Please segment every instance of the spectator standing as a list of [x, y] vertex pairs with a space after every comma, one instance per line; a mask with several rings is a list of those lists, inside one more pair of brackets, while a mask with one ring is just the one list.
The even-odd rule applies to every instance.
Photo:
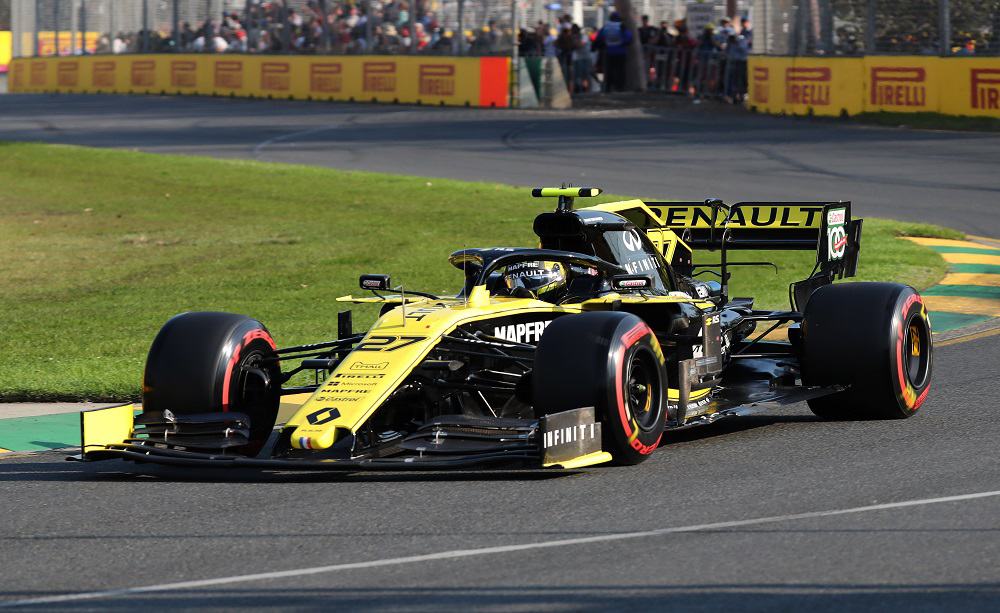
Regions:
[[604, 59], [605, 91], [625, 91], [626, 64], [628, 48], [633, 39], [632, 32], [625, 28], [620, 15], [615, 11], [610, 14], [609, 21], [599, 32], [594, 44], [602, 51]]
[[744, 38], [748, 52], [752, 52], [753, 48], [753, 32], [752, 25], [749, 19], [745, 17], [741, 19], [741, 29], [740, 33]]
[[591, 36], [589, 31], [583, 32], [578, 25], [573, 24], [572, 29], [573, 33], [577, 40], [577, 44], [573, 52], [573, 91], [576, 93], [589, 93], [591, 89], [593, 66]]
[[708, 87], [711, 76], [710, 71], [710, 63], [716, 55], [718, 48], [715, 35], [714, 27], [710, 22], [704, 29], [699, 39], [696, 51], [697, 67], [696, 65], [697, 74], [695, 85], [697, 91], [703, 91]]
[[658, 33], [658, 29], [649, 23], [650, 20], [649, 15], [642, 15], [641, 20], [641, 25], [638, 31], [640, 42], [643, 47], [653, 44], [656, 44], [656, 40]]
[[725, 81], [724, 96], [728, 102], [739, 102], [745, 97], [747, 82], [747, 61], [749, 52], [748, 43], [745, 37], [734, 33], [729, 37], [725, 52], [726, 56]]
[[575, 50], [580, 46], [580, 30], [578, 25], [571, 24], [567, 27], [561, 27], [555, 43], [557, 50], [559, 61], [567, 87], [571, 92], [573, 89], [574, 80], [573, 73], [573, 58]]

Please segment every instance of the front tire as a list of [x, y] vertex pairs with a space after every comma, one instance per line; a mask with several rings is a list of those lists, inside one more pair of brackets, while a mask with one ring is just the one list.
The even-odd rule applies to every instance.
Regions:
[[802, 377], [805, 385], [848, 385], [849, 390], [807, 401], [811, 410], [818, 416], [828, 419], [901, 419], [913, 415], [924, 402], [930, 388], [933, 344], [930, 322], [920, 295], [910, 286], [891, 283], [844, 283], [821, 287], [810, 297], [805, 310], [802, 327], [803, 339]]
[[584, 407], [593, 407], [602, 425], [602, 448], [611, 453], [616, 464], [632, 465], [644, 461], [660, 443], [667, 418], [666, 392], [667, 378], [663, 354], [657, 339], [647, 324], [635, 315], [619, 312], [594, 312], [557, 318], [547, 327], [537, 348], [532, 379], [534, 408], [538, 416]]
[[241, 315], [216, 312], [189, 312], [172, 317], [161, 329], [150, 348], [146, 363], [143, 388], [143, 412], [161, 412], [167, 409], [179, 415], [230, 411], [244, 413], [250, 417], [250, 443], [246, 453], [255, 453], [266, 441], [274, 426], [280, 402], [280, 367], [276, 359], [276, 346], [266, 327], [257, 320]]

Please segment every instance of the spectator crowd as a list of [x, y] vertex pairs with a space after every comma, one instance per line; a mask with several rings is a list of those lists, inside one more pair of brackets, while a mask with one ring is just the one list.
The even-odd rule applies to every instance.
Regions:
[[570, 93], [577, 94], [605, 91], [616, 92], [636, 85], [627, 78], [628, 58], [636, 37], [647, 88], [701, 97], [716, 96], [739, 103], [746, 94], [746, 63], [753, 44], [753, 31], [747, 18], [735, 21], [723, 17], [717, 26], [710, 23], [697, 33], [690, 32], [685, 19], [653, 25], [645, 15], [635, 29], [627, 28], [618, 12], [611, 11], [600, 28], [585, 27], [564, 14], [552, 24], [542, 21], [518, 31], [516, 39], [508, 24], [489, 19], [474, 21], [483, 25], [460, 32], [445, 28], [428, 0], [373, 0], [351, 3], [310, 0], [298, 10], [283, 0], [250, 1], [243, 13], [230, 12], [198, 23], [179, 22], [177, 31], [152, 30], [100, 36], [95, 53], [187, 52], [202, 53], [297, 53], [392, 54], [413, 53], [448, 55], [465, 54], [478, 56], [510, 54], [515, 43], [521, 57], [557, 57]]
[[558, 57], [570, 91], [575, 94], [602, 91], [625, 91], [627, 82], [627, 56], [635, 35], [639, 38], [642, 66], [649, 89], [700, 96], [717, 96], [732, 102], [740, 102], [746, 95], [747, 83], [746, 70], [748, 56], [752, 49], [753, 31], [749, 20], [745, 18], [736, 21], [726, 18], [721, 19], [718, 26], [708, 23], [696, 37], [690, 32], [684, 19], [652, 25], [648, 16], [644, 15], [634, 33], [625, 27], [620, 16], [613, 11], [602, 28], [583, 28], [568, 15], [563, 15], [554, 27], [539, 21], [533, 29], [521, 28], [518, 38], [519, 52], [522, 57]]
[[143, 31], [101, 36], [96, 53], [183, 52], [239, 53], [311, 53], [320, 52], [358, 54], [364, 53], [393, 54], [415, 51], [419, 53], [489, 55], [509, 52], [512, 45], [511, 30], [499, 27], [491, 20], [475, 30], [467, 30], [459, 35], [443, 27], [434, 11], [422, 10], [424, 2], [413, 0], [419, 12], [411, 21], [411, 4], [405, 0], [373, 0], [363, 3], [332, 3], [329, 11], [323, 11], [323, 4], [310, 0], [300, 12], [279, 0], [248, 4], [249, 9], [242, 14], [233, 12], [195, 24], [182, 22], [177, 31]]

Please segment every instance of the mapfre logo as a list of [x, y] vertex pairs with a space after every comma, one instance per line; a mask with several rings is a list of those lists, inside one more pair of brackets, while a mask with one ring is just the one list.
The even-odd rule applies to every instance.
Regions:
[[243, 84], [243, 63], [239, 61], [218, 61], [215, 63], [214, 76], [214, 85], [219, 88], [236, 89], [242, 88]]
[[829, 105], [831, 100], [831, 90], [832, 70], [828, 67], [807, 68], [803, 67], [791, 67], [786, 69], [786, 76], [785, 102], [789, 104], [797, 104], [821, 106]]
[[111, 61], [95, 61], [92, 66], [92, 73], [91, 78], [93, 87], [115, 87], [115, 62]]
[[140, 61], [133, 61], [131, 65], [131, 85], [134, 87], [150, 87], [154, 86], [155, 80], [155, 61], [149, 60], [144, 60]]
[[419, 70], [419, 92], [422, 95], [437, 96], [451, 96], [455, 94], [455, 65], [441, 65], [433, 64], [431, 65], [420, 65]]
[[342, 73], [343, 69], [341, 63], [315, 63], [310, 66], [310, 91], [318, 93], [339, 93], [342, 89]]
[[768, 103], [769, 97], [769, 74], [770, 72], [768, 67], [754, 67], [752, 71], [753, 89], [751, 101], [755, 103], [764, 104]]
[[286, 91], [290, 89], [290, 77], [291, 75], [290, 64], [285, 62], [265, 62], [261, 64], [261, 87], [263, 90], [282, 91]]
[[31, 64], [29, 75], [29, 85], [32, 87], [43, 87], [46, 85], [47, 73], [47, 64], [44, 62], [35, 62]]
[[545, 330], [551, 322], [551, 321], [540, 321], [506, 325], [494, 327], [494, 337], [510, 342], [531, 344], [536, 343], [540, 340]]
[[886, 105], [912, 107], [921, 107], [926, 106], [927, 95], [926, 88], [926, 70], [921, 67], [872, 67], [870, 71], [870, 103], [874, 105]]
[[195, 62], [191, 61], [183, 61], [173, 60], [170, 65], [171, 83], [172, 87], [192, 88], [196, 86], [197, 81], [196, 76], [197, 67]]
[[971, 105], [973, 109], [1000, 110], [1000, 69], [987, 68], [989, 69], [972, 69], [970, 74], [971, 94]]
[[57, 66], [57, 86], [64, 87], [77, 87], [79, 80], [79, 64], [76, 62], [59, 62]]
[[396, 85], [396, 62], [365, 62], [363, 65], [363, 91], [368, 92], [386, 92], [391, 93], [395, 91]]

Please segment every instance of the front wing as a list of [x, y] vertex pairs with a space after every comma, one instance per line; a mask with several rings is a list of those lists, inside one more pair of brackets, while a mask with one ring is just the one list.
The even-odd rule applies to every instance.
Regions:
[[161, 439], [144, 433], [141, 424], [135, 423], [136, 407], [130, 403], [118, 406], [81, 412], [81, 453], [69, 459], [84, 461], [119, 459], [165, 465], [293, 471], [327, 471], [350, 472], [414, 470], [427, 471], [465, 468], [497, 468], [514, 467], [575, 469], [611, 461], [611, 455], [601, 449], [601, 424], [597, 421], [592, 406], [545, 416], [537, 420], [471, 420], [457, 416], [435, 420], [402, 442], [398, 454], [391, 457], [332, 458], [320, 453], [297, 452], [294, 456], [273, 456], [274, 445], [267, 445], [260, 454], [250, 457], [222, 450], [202, 449], [177, 444], [169, 431]]

